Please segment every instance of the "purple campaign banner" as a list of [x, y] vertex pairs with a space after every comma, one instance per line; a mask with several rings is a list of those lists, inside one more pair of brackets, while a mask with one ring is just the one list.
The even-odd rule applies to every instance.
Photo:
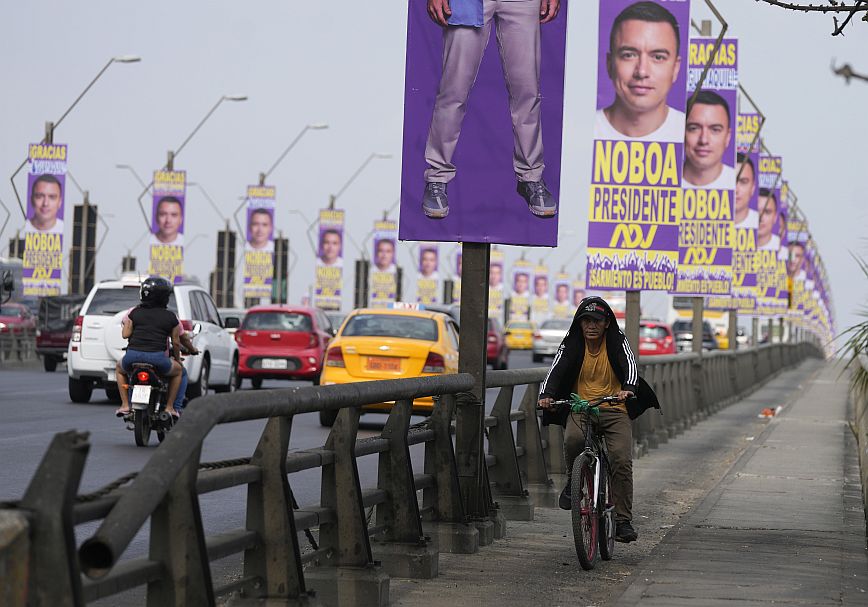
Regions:
[[379, 220], [374, 223], [372, 262], [370, 270], [370, 302], [372, 307], [385, 307], [396, 300], [397, 292], [396, 248], [397, 234], [397, 224], [390, 220]]
[[276, 191], [275, 186], [259, 185], [247, 186], [247, 206], [246, 241], [244, 251], [244, 265], [243, 292], [245, 298], [271, 298], [274, 269], [274, 222]]
[[[449, 26], [448, 33], [428, 16], [425, 0], [410, 0], [408, 13], [402, 170], [399, 236], [403, 240], [479, 242], [552, 247], [557, 245], [558, 218], [535, 216], [516, 190], [518, 172], [528, 181], [543, 180], [556, 201], [560, 196], [565, 46], [568, 0], [561, 0], [560, 13], [553, 21], [539, 26], [538, 7], [527, 11], [528, 2], [485, 2], [490, 33], [475, 80], [472, 75], [475, 51], [474, 32], [483, 35], [484, 28]], [[521, 77], [522, 71], [534, 71], [534, 38], [538, 30], [540, 36], [539, 89], [532, 84], [515, 92], [518, 129], [514, 128], [499, 47], [504, 48], [518, 84], [535, 80]], [[448, 216], [439, 219], [426, 217], [421, 205], [426, 181], [447, 182]], [[506, 23], [506, 14], [519, 12], [509, 18], [530, 27], [512, 29], [512, 41], [518, 35], [519, 52], [501, 35], [502, 46], [497, 41], [498, 24]], [[449, 73], [469, 73], [469, 77], [454, 76], [441, 84], [444, 63]], [[444, 40], [448, 34], [452, 46], [444, 61]], [[431, 121], [440, 90], [436, 121]], [[491, 16], [491, 10], [504, 13]]]
[[183, 258], [185, 219], [186, 171], [158, 170], [154, 172], [151, 235], [149, 242], [149, 274], [162, 276], [175, 283], [180, 282], [183, 278]]
[[315, 307], [325, 310], [340, 310], [342, 301], [343, 265], [345, 211], [336, 209], [320, 209], [319, 214], [318, 247], [315, 271], [315, 292], [314, 303]]
[[24, 247], [22, 263], [23, 295], [35, 297], [60, 295], [63, 288], [62, 279], [65, 185], [65, 175], [67, 171], [67, 144], [29, 144], [28, 151], [28, 174], [26, 223], [24, 230]]
[[[587, 288], [594, 290], [673, 290], [678, 259], [677, 227], [681, 223], [682, 201], [681, 177], [684, 154], [688, 38], [690, 5], [688, 0], [636, 2], [632, 0], [600, 0], [597, 98], [594, 128], [593, 163], [589, 201]], [[642, 69], [649, 62], [655, 62], [654, 70]]]

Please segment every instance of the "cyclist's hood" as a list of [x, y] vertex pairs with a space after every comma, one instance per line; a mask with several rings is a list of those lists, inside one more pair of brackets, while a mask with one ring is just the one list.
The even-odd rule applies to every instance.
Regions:
[[607, 302], [602, 298], [598, 296], [591, 296], [582, 299], [576, 311], [573, 322], [573, 326], [577, 324], [580, 316], [583, 312], [591, 311], [602, 312], [610, 323], [606, 331], [615, 330], [619, 330], [617, 320], [613, 311]]

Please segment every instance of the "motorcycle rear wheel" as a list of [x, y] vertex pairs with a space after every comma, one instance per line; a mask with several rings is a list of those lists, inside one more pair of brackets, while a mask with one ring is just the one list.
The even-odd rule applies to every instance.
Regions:
[[133, 411], [134, 431], [135, 441], [137, 446], [142, 447], [148, 446], [151, 432], [151, 426], [150, 417], [147, 410], [141, 409], [137, 409]]

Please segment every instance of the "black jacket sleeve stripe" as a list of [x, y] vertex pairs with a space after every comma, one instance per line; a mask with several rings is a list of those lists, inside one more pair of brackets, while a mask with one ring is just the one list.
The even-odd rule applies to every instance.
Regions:
[[634, 355], [626, 339], [623, 339], [623, 347], [627, 361], [627, 381], [626, 383], [632, 386], [636, 386], [638, 379], [638, 370]]
[[541, 386], [540, 390], [540, 394], [546, 393], [547, 389], [547, 385], [552, 374], [559, 362], [561, 358], [562, 354], [564, 350], [563, 342], [559, 347], [554, 358], [551, 366]]

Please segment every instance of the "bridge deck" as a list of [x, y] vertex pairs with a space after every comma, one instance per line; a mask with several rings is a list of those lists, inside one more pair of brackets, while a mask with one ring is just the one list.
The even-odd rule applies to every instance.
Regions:
[[[581, 572], [575, 556], [568, 512], [537, 509], [535, 522], [509, 524], [509, 536], [471, 556], [440, 554], [440, 577], [430, 581], [391, 580], [391, 605], [591, 605], [706, 606], [744, 604], [829, 605], [868, 604], [868, 561], [855, 440], [848, 426], [846, 382], [838, 380], [839, 368], [810, 360], [795, 370], [784, 372], [748, 398], [733, 405], [635, 462], [634, 522], [641, 536], [637, 544], [617, 545], [615, 558], [590, 572]], [[756, 418], [762, 407], [784, 405], [780, 414], [770, 422]]]

